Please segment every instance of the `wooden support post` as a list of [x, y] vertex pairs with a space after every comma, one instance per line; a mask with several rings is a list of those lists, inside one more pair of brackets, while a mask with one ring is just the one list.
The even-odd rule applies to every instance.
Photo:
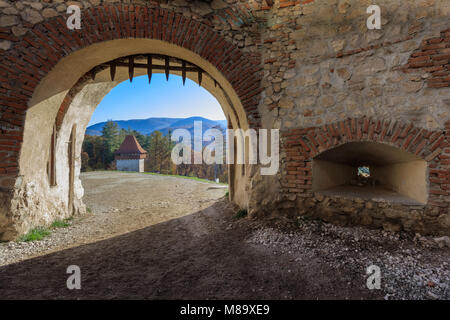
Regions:
[[56, 123], [53, 127], [53, 132], [52, 132], [50, 149], [49, 162], [49, 180], [50, 186], [56, 186]]

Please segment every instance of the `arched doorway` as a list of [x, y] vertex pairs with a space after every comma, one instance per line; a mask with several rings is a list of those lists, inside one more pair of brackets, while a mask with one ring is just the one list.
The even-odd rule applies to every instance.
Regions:
[[[151, 9], [154, 15], [145, 15], [145, 11], [135, 11], [142, 16], [143, 24], [134, 24], [132, 32], [121, 32], [121, 25], [112, 12], [124, 10], [124, 6], [117, 7], [109, 6], [90, 9], [88, 13], [102, 19], [101, 23], [95, 23], [82, 32], [61, 30], [60, 19], [55, 18], [35, 26], [34, 31], [22, 47], [4, 57], [5, 62], [21, 59], [19, 65], [31, 64], [29, 68], [9, 69], [10, 81], [1, 85], [9, 90], [10, 101], [4, 98], [13, 115], [5, 126], [4, 137], [15, 141], [16, 148], [8, 160], [10, 164], [7, 170], [1, 172], [2, 189], [0, 210], [0, 233], [2, 239], [11, 239], [33, 226], [49, 222], [56, 216], [68, 215], [67, 191], [68, 183], [52, 187], [48, 179], [48, 163], [55, 123], [61, 144], [70, 140], [73, 124], [77, 125], [74, 150], [75, 155], [79, 155], [85, 127], [93, 110], [107, 92], [119, 82], [130, 77], [128, 68], [117, 68], [115, 78], [111, 80], [111, 72], [104, 67], [105, 63], [132, 56], [139, 62], [141, 55], [155, 55], [156, 59], [163, 57], [186, 62], [202, 70], [207, 76], [203, 77], [201, 83], [220, 103], [232, 127], [245, 129], [259, 127], [260, 118], [257, 109], [260, 77], [258, 60], [229, 43], [217, 33], [207, 26], [163, 9]], [[238, 179], [233, 182], [234, 201], [243, 206], [247, 206], [246, 185], [247, 176], [237, 175]], [[82, 190], [75, 173], [73, 202], [76, 207], [77, 195], [82, 197]], [[188, 71], [186, 77], [199, 82], [198, 75]], [[134, 76], [145, 75], [146, 71], [136, 68]], [[70, 167], [55, 170], [64, 174]], [[80, 169], [75, 157], [75, 172]], [[7, 146], [0, 145], [1, 150], [6, 150]], [[39, 70], [35, 65], [39, 59]], [[160, 15], [168, 18], [159, 20]]]

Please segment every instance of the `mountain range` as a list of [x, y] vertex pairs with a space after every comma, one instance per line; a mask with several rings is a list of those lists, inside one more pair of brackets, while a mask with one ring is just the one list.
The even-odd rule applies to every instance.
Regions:
[[[148, 135], [157, 130], [161, 132], [165, 135], [170, 131], [181, 128], [187, 129], [192, 135], [194, 128], [194, 121], [202, 121], [202, 126], [203, 132], [214, 127], [220, 127], [221, 131], [227, 128], [227, 120], [212, 120], [201, 117], [177, 118], [164, 118], [152, 117], [147, 119], [117, 120], [112, 120], [118, 125], [120, 129], [128, 129], [135, 130], [144, 135]], [[87, 135], [101, 135], [103, 127], [108, 122], [101, 122], [87, 127], [86, 132]]]

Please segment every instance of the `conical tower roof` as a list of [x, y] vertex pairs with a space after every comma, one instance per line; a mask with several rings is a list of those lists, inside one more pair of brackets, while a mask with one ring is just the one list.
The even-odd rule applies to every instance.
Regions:
[[135, 136], [131, 135], [127, 135], [118, 150], [117, 150], [113, 153], [117, 155], [136, 154], [147, 154], [147, 153], [140, 145]]

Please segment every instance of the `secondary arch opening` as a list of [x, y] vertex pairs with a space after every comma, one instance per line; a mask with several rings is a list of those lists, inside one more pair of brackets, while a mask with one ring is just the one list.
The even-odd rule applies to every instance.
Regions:
[[366, 200], [381, 200], [396, 203], [416, 205], [425, 204], [428, 198], [427, 185], [427, 165], [426, 161], [415, 155], [400, 149], [384, 144], [372, 142], [349, 142], [338, 147], [325, 151], [314, 158], [312, 163], [313, 177], [312, 183], [313, 191], [329, 195], [352, 198], [360, 198]]

